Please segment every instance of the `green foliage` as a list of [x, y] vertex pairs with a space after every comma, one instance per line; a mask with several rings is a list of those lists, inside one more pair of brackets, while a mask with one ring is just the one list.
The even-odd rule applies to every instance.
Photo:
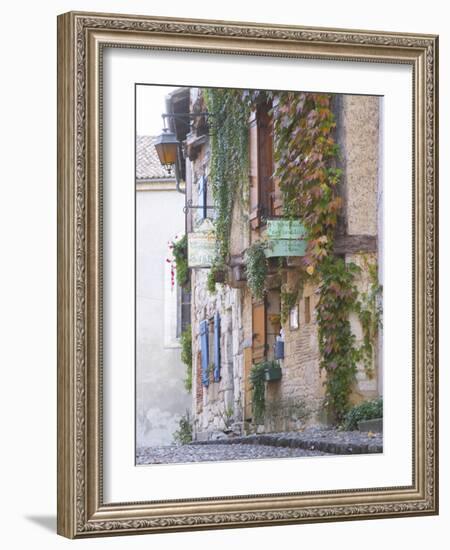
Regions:
[[252, 405], [253, 419], [255, 424], [261, 423], [264, 417], [265, 409], [265, 373], [267, 366], [267, 362], [262, 362], [252, 366], [249, 377], [252, 387]]
[[338, 194], [338, 186], [342, 172], [334, 164], [339, 152], [338, 146], [335, 142], [332, 134], [335, 127], [334, 115], [331, 109], [331, 95], [327, 94], [288, 92], [282, 92], [275, 97], [273, 111], [274, 138], [275, 148], [274, 157], [277, 164], [275, 175], [279, 177], [285, 216], [289, 218], [296, 218], [300, 217], [307, 230], [308, 249], [304, 261], [305, 266], [312, 266], [308, 273], [312, 272], [320, 261], [329, 254], [332, 249], [335, 228], [342, 202]]
[[334, 415], [336, 421], [341, 423], [349, 407], [349, 399], [357, 370], [357, 365], [360, 355], [355, 343], [355, 337], [351, 329], [349, 318], [350, 313], [355, 309], [358, 293], [355, 283], [355, 275], [360, 272], [360, 268], [352, 263], [346, 264], [342, 259], [331, 256], [322, 261], [320, 267], [321, 282], [320, 293], [320, 298], [316, 308], [318, 325], [319, 345], [321, 356], [321, 368], [326, 370], [327, 375], [325, 383], [326, 389], [325, 404]]
[[218, 258], [220, 262], [225, 262], [229, 253], [229, 240], [234, 202], [243, 186], [248, 180], [248, 122], [250, 109], [247, 103], [243, 101], [243, 92], [235, 89], [205, 89], [203, 92], [207, 111], [212, 114], [213, 123], [210, 138], [210, 178], [216, 215], [215, 223], [218, 249]]
[[[341, 421], [349, 408], [349, 398], [355, 378], [357, 362], [362, 360], [369, 376], [373, 371], [373, 348], [381, 322], [380, 291], [375, 268], [371, 288], [359, 297], [355, 282], [358, 267], [333, 256], [334, 234], [342, 204], [339, 189], [342, 171], [335, 165], [340, 153], [333, 134], [336, 125], [331, 106], [332, 98], [330, 94], [244, 90], [209, 89], [204, 92], [206, 107], [214, 117], [213, 131], [210, 139], [211, 151], [210, 171], [216, 215], [216, 227], [218, 246], [218, 263], [225, 263], [229, 254], [229, 241], [233, 205], [240, 192], [242, 199], [248, 177], [248, 121], [250, 113], [260, 102], [271, 102], [273, 115], [275, 175], [279, 180], [283, 198], [284, 216], [289, 219], [300, 218], [306, 229], [308, 242], [298, 289], [283, 289], [281, 297], [281, 316], [284, 323], [297, 299], [305, 280], [314, 278], [320, 282], [320, 298], [317, 307], [321, 368], [326, 370], [326, 403], [337, 421]], [[264, 298], [268, 264], [264, 251], [264, 243], [256, 242], [245, 252], [245, 260], [248, 286], [256, 300]], [[264, 415], [264, 369], [257, 364], [253, 370], [255, 400], [254, 413], [255, 419]], [[358, 313], [363, 331], [363, 344], [358, 349], [350, 326], [349, 315], [353, 311]], [[210, 292], [215, 292], [215, 278], [212, 269], [207, 279]]]
[[358, 422], [365, 420], [369, 420], [383, 417], [383, 398], [376, 398], [378, 399], [363, 402], [360, 404], [351, 408], [345, 416], [342, 427], [346, 430], [356, 430], [358, 426]]
[[223, 412], [218, 411], [220, 415], [224, 424], [224, 429], [226, 430], [230, 430], [234, 420], [234, 410], [233, 406], [230, 406], [225, 408]]
[[173, 433], [173, 438], [175, 442], [179, 444], [184, 445], [191, 443], [193, 438], [193, 431], [192, 424], [190, 416], [189, 411], [186, 411], [186, 414], [181, 417], [179, 423], [179, 429]]
[[216, 263], [214, 263], [211, 267], [208, 273], [207, 278], [207, 288], [210, 293], [213, 294], [216, 292], [216, 282], [223, 280], [223, 277], [218, 279], [218, 276], [223, 274], [224, 267]]
[[186, 376], [184, 382], [185, 387], [187, 391], [191, 392], [192, 388], [192, 332], [190, 324], [182, 333], [180, 338], [181, 348], [181, 358], [182, 362], [186, 365]]
[[183, 237], [177, 241], [173, 241], [171, 244], [172, 252], [175, 262], [176, 266], [176, 278], [178, 285], [182, 286], [186, 286], [189, 281], [188, 256], [187, 245], [187, 236], [183, 234]]
[[295, 305], [298, 299], [299, 295], [299, 287], [296, 288], [291, 291], [287, 289], [287, 288], [284, 284], [281, 288], [280, 296], [281, 308], [281, 323], [284, 324], [288, 320], [290, 311]]
[[247, 279], [247, 284], [251, 291], [254, 298], [258, 300], [263, 298], [266, 290], [265, 285], [265, 281], [268, 271], [268, 262], [264, 252], [265, 246], [263, 242], [257, 241], [250, 246], [246, 251], [244, 257]]
[[379, 329], [382, 324], [382, 305], [381, 301], [382, 287], [379, 283], [378, 278], [378, 266], [376, 261], [370, 262], [366, 256], [363, 265], [364, 269], [367, 270], [369, 277], [369, 288], [364, 292], [360, 293], [356, 309], [359, 317], [363, 333], [363, 342], [360, 348], [361, 358], [364, 364], [365, 371], [369, 378], [373, 377], [374, 369], [373, 361], [374, 355], [374, 347], [376, 343]]
[[215, 274], [213, 270], [213, 268], [211, 268], [208, 273], [207, 278], [207, 288], [209, 293], [214, 294], [216, 291], [216, 287]]

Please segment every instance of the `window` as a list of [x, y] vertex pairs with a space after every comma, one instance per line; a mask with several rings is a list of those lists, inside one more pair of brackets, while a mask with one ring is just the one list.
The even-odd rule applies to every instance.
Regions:
[[249, 151], [250, 207], [250, 220], [252, 229], [256, 229], [265, 223], [268, 218], [281, 214], [282, 205], [277, 178], [274, 177], [273, 139], [273, 130], [272, 117], [270, 112], [272, 105], [268, 103], [263, 103], [252, 113], [249, 128]]
[[177, 338], [179, 338], [183, 332], [187, 329], [191, 322], [191, 293], [183, 287], [178, 287], [177, 290]]

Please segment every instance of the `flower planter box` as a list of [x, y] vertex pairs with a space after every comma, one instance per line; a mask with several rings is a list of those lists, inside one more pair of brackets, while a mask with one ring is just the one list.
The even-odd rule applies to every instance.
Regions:
[[226, 278], [226, 275], [225, 270], [220, 270], [222, 269], [214, 271], [214, 281], [217, 283], [224, 283]]
[[282, 375], [281, 368], [278, 366], [273, 365], [265, 369], [265, 380], [269, 382], [272, 381], [276, 381], [281, 379]]

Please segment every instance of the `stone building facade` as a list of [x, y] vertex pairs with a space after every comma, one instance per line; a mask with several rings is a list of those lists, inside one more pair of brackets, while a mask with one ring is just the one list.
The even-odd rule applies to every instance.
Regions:
[[[284, 257], [282, 270], [277, 265], [277, 258], [270, 258], [265, 298], [258, 301], [254, 299], [246, 283], [245, 252], [251, 244], [267, 236], [267, 228], [259, 217], [262, 206], [276, 218], [282, 211], [281, 195], [271, 179], [272, 168], [262, 165], [257, 157], [267, 153], [273, 145], [268, 129], [270, 125], [263, 116], [256, 120], [258, 113], [253, 113], [249, 123], [249, 196], [236, 201], [233, 208], [230, 236], [230, 252], [223, 281], [216, 284], [215, 293], [208, 290], [208, 268], [193, 266], [190, 270], [192, 350], [192, 407], [194, 439], [213, 439], [233, 434], [298, 430], [312, 424], [329, 422], [323, 408], [325, 375], [320, 366], [316, 306], [319, 298], [317, 286], [307, 283], [287, 312], [282, 311], [282, 291], [297, 287], [300, 257]], [[339, 163], [344, 173], [340, 185], [343, 207], [336, 233], [335, 252], [345, 259], [363, 267], [377, 261], [381, 272], [382, 230], [381, 226], [382, 182], [380, 171], [380, 119], [381, 99], [377, 97], [340, 95], [333, 97], [332, 105], [336, 121], [335, 139], [341, 152]], [[186, 184], [186, 229], [188, 233], [198, 231], [205, 219], [214, 219], [213, 199], [209, 182], [210, 145], [206, 123], [193, 117], [188, 128], [172, 125], [184, 147], [186, 162], [183, 167]], [[262, 422], [256, 424], [252, 411], [252, 387], [249, 376], [253, 365], [264, 360], [274, 360], [281, 366], [281, 379], [267, 382], [265, 390], [266, 413]], [[374, 351], [373, 370], [369, 375], [363, 364], [359, 365], [351, 399], [354, 403], [382, 395], [381, 346], [379, 342]], [[204, 111], [201, 88], [185, 88], [179, 90], [178, 103], [191, 112]], [[252, 196], [256, 184], [251, 178], [272, 182], [267, 197]], [[358, 316], [353, 315], [350, 320], [357, 343], [364, 338]], [[367, 270], [363, 268], [356, 281], [359, 289], [364, 292], [369, 284]], [[276, 355], [277, 341], [283, 342], [284, 352]], [[172, 111], [177, 112], [177, 102], [168, 103]]]

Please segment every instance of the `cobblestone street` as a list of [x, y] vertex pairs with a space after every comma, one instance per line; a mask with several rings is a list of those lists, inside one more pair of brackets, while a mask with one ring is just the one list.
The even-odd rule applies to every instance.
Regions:
[[136, 459], [138, 464], [154, 464], [198, 462], [274, 458], [343, 455], [383, 453], [383, 437], [381, 433], [377, 433], [353, 431], [344, 431], [319, 427], [311, 427], [301, 432], [288, 432], [234, 437], [232, 441], [227, 438], [217, 440], [201, 441], [186, 445], [177, 445], [154, 447], [147, 447], [138, 449]]
[[328, 455], [324, 452], [304, 450], [299, 448], [279, 447], [266, 445], [238, 444], [231, 444], [188, 445], [178, 446], [150, 447], [138, 449], [136, 460], [137, 464], [156, 464], [217, 461], [271, 458], [308, 457], [313, 456]]

